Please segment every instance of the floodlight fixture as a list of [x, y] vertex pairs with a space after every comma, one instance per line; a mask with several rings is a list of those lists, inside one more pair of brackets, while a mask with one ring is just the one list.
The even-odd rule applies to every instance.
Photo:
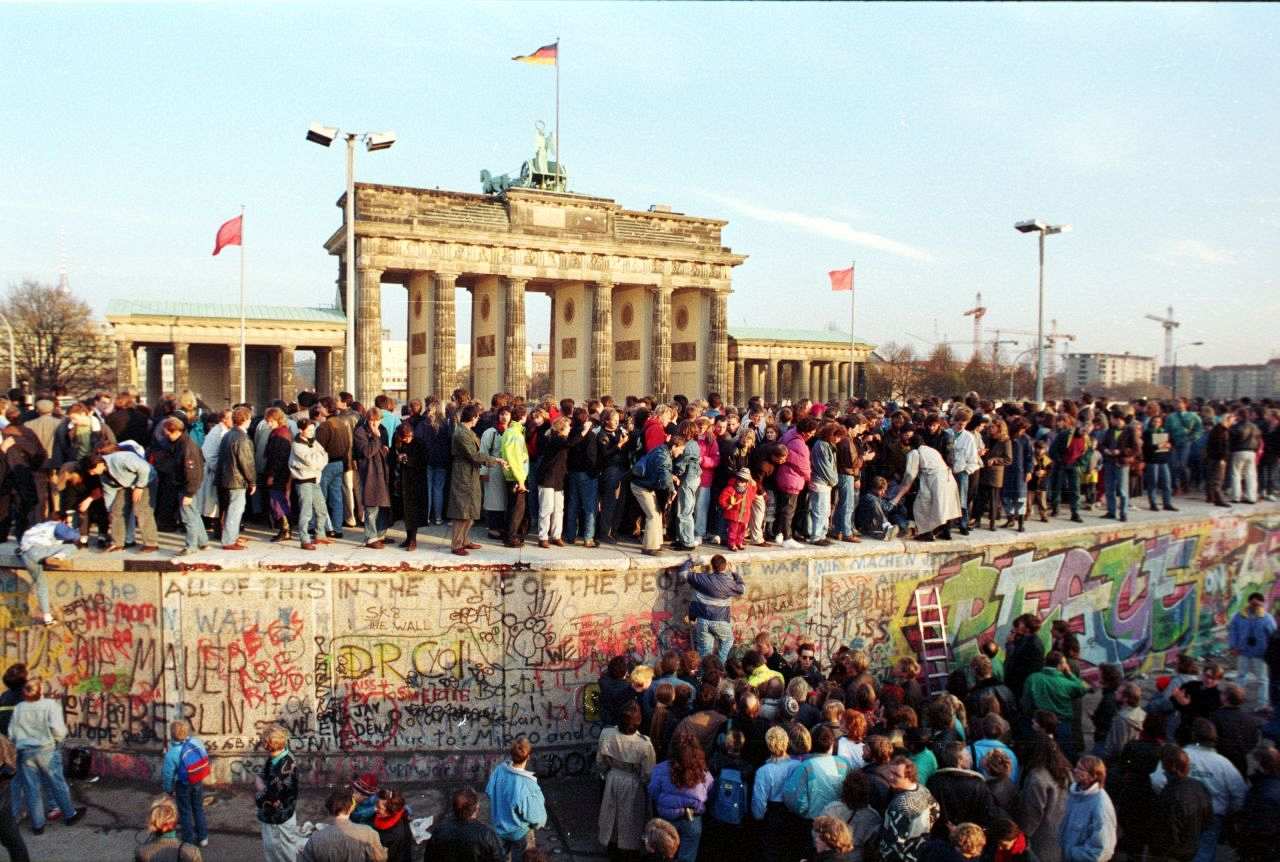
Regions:
[[371, 152], [390, 148], [396, 141], [395, 133], [390, 131], [375, 133], [369, 133], [365, 135], [365, 139], [367, 150]]
[[336, 139], [339, 131], [337, 127], [328, 127], [318, 123], [312, 123], [309, 128], [306, 135], [307, 140], [320, 145], [327, 147]]

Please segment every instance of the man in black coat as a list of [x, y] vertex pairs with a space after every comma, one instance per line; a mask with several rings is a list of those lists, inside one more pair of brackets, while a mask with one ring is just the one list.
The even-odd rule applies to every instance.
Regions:
[[1221, 686], [1223, 704], [1211, 714], [1210, 718], [1218, 732], [1217, 751], [1239, 769], [1242, 776], [1248, 776], [1247, 755], [1257, 746], [1260, 739], [1261, 720], [1243, 708], [1245, 693], [1242, 687], [1234, 683]]
[[171, 461], [180, 491], [180, 512], [185, 531], [186, 539], [184, 548], [178, 552], [178, 556], [187, 556], [205, 548], [209, 540], [198, 505], [199, 492], [204, 480], [205, 464], [202, 450], [188, 434], [182, 421], [173, 417], [165, 419], [162, 426], [164, 435], [170, 442], [172, 449]]
[[1007, 657], [1004, 666], [1005, 683], [1019, 701], [1021, 701], [1023, 684], [1028, 677], [1043, 668], [1045, 651], [1044, 646], [1039, 637], [1040, 621], [1036, 615], [1028, 613], [1016, 618], [1006, 646]]
[[452, 801], [453, 819], [440, 824], [427, 844], [425, 858], [445, 862], [502, 862], [506, 857], [506, 853], [494, 829], [477, 819], [479, 807], [478, 797], [474, 790], [464, 787], [453, 794]]
[[1173, 745], [1168, 745], [1163, 750], [1161, 760], [1167, 783], [1157, 797], [1155, 808], [1155, 834], [1160, 836], [1159, 845], [1161, 857], [1178, 862], [1189, 862], [1197, 855], [1201, 834], [1213, 819], [1213, 808], [1209, 794], [1201, 782], [1189, 776], [1190, 762], [1186, 752]]
[[939, 759], [941, 768], [930, 777], [926, 787], [941, 807], [941, 816], [934, 825], [935, 837], [946, 838], [950, 829], [962, 823], [974, 823], [984, 828], [992, 823], [999, 809], [983, 776], [973, 770], [971, 756], [965, 742], [955, 741], [944, 746]]

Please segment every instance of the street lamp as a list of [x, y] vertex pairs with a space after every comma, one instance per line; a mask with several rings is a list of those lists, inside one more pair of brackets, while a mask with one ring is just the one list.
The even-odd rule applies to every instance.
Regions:
[[1178, 351], [1185, 347], [1194, 347], [1203, 346], [1204, 341], [1193, 341], [1184, 343], [1175, 347], [1173, 351], [1173, 363], [1172, 370], [1171, 391], [1174, 398], [1178, 398], [1178, 391], [1177, 387], [1178, 377]]
[[1070, 225], [1051, 225], [1039, 220], [1029, 220], [1016, 223], [1015, 229], [1023, 233], [1037, 233], [1039, 245], [1038, 311], [1036, 357], [1036, 379], [1035, 400], [1041, 403], [1044, 399], [1044, 360], [1043, 352], [1044, 338], [1044, 241], [1046, 236], [1066, 232], [1072, 229]]
[[[356, 139], [363, 139], [369, 152], [390, 148], [397, 141], [394, 132], [367, 133], [357, 132], [342, 133], [346, 141], [346, 187], [344, 220], [346, 229], [345, 270], [346, 332], [345, 367], [344, 373], [346, 390], [357, 392], [355, 377], [355, 302], [354, 293], [355, 271], [355, 230], [354, 183], [355, 145]], [[308, 141], [327, 147], [340, 135], [338, 127], [329, 127], [313, 122], [305, 135]]]

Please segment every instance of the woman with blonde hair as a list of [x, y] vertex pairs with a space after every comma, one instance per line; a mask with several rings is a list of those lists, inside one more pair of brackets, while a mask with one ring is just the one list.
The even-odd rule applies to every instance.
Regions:
[[135, 852], [135, 862], [202, 862], [202, 853], [196, 845], [179, 841], [176, 835], [179, 817], [174, 800], [166, 795], [155, 799], [151, 804], [147, 826], [149, 837], [146, 843]]
[[765, 741], [770, 757], [755, 773], [751, 805], [753, 819], [762, 821], [760, 858], [768, 862], [777, 862], [798, 858], [789, 852], [794, 842], [790, 840], [796, 819], [787, 808], [783, 796], [785, 787], [801, 760], [789, 756], [792, 740], [782, 726], [773, 726], [766, 732]]
[[820, 816], [814, 819], [812, 829], [812, 839], [816, 855], [811, 858], [816, 862], [848, 862], [852, 859], [853, 837], [847, 824], [831, 816]]
[[261, 738], [268, 756], [261, 773], [254, 778], [256, 808], [263, 844], [263, 857], [266, 862], [294, 862], [306, 842], [298, 829], [295, 812], [298, 795], [298, 776], [295, 762], [288, 748], [289, 734], [283, 726], [277, 724], [268, 727]]

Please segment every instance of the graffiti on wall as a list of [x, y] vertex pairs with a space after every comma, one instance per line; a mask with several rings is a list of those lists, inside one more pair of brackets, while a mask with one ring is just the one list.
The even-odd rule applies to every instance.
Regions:
[[[665, 650], [689, 648], [688, 591], [672, 570], [631, 569], [586, 572], [486, 570], [344, 574], [305, 573], [48, 573], [61, 626], [30, 626], [28, 584], [20, 574], [0, 573], [0, 667], [22, 660], [63, 694], [72, 741], [95, 747], [104, 773], [154, 777], [168, 721], [185, 718], [208, 743], [221, 778], [246, 781], [260, 760], [260, 731], [276, 722], [289, 728], [293, 749], [321, 779], [335, 780], [371, 768], [398, 779], [478, 778], [516, 736], [534, 741], [542, 774], [585, 774], [598, 725], [594, 704], [600, 675], [615, 654], [650, 662]], [[1117, 661], [1132, 667], [1211, 642], [1251, 590], [1275, 596], [1280, 520], [1228, 518], [1161, 531], [1135, 529], [1092, 536], [1090, 545], [995, 546], [982, 553], [879, 553], [864, 545], [854, 557], [768, 557], [739, 564], [748, 589], [732, 606], [733, 629], [740, 645], [766, 630], [784, 653], [809, 640], [827, 655], [842, 646], [867, 649], [878, 664], [912, 650], [915, 589], [937, 586], [956, 656], [966, 658], [984, 638], [1003, 639], [1016, 615], [1034, 611], [1046, 620], [1065, 619], [1079, 632], [1086, 665]]]

